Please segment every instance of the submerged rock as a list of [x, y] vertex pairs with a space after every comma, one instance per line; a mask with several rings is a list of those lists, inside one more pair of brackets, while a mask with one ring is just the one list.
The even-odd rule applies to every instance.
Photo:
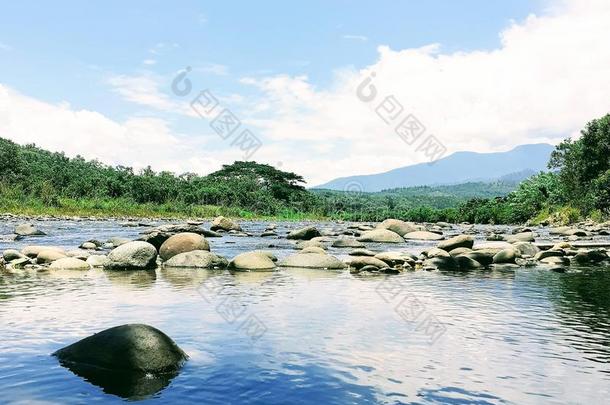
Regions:
[[108, 256], [108, 261], [103, 268], [112, 269], [132, 270], [145, 269], [150, 269], [156, 267], [157, 251], [155, 247], [149, 243], [141, 241], [134, 241], [122, 245], [112, 250]]
[[178, 254], [198, 250], [210, 251], [209, 242], [201, 235], [194, 233], [179, 233], [168, 238], [162, 245], [159, 250], [159, 255], [165, 262]]

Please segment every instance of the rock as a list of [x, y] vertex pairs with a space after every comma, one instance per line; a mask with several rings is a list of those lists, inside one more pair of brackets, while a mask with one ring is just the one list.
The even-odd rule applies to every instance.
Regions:
[[288, 257], [280, 263], [280, 267], [314, 268], [319, 269], [343, 269], [347, 266], [336, 257], [326, 254], [322, 255], [322, 254], [309, 253], [307, 254], [296, 254]]
[[413, 232], [417, 230], [412, 224], [399, 220], [395, 219], [387, 219], [377, 225], [377, 229], [385, 229], [394, 232], [400, 236], [404, 235], [408, 233]]
[[425, 254], [428, 258], [439, 257], [449, 257], [450, 255], [448, 252], [442, 249], [436, 248], [432, 248], [425, 252]]
[[605, 260], [609, 259], [608, 255], [606, 251], [602, 249], [593, 249], [589, 250], [585, 249], [580, 249], [573, 259], [576, 263], [583, 264], [592, 264], [599, 263]]
[[559, 242], [555, 244], [550, 250], [567, 250], [572, 249], [572, 245], [570, 243], [566, 242]]
[[473, 247], [473, 250], [496, 250], [498, 253], [500, 250], [513, 248], [513, 244], [503, 241], [497, 241], [493, 242], [481, 243]]
[[448, 255], [449, 256], [440, 256], [431, 258], [424, 261], [423, 266], [425, 268], [435, 268], [439, 270], [459, 270], [459, 266], [456, 260], [452, 257]]
[[18, 259], [25, 258], [26, 256], [18, 251], [13, 249], [8, 249], [3, 252], [3, 257], [5, 261], [6, 262], [10, 262]]
[[319, 230], [313, 226], [309, 226], [290, 232], [287, 237], [288, 239], [301, 240], [309, 240], [315, 237], [321, 236]]
[[533, 232], [523, 232], [512, 235], [510, 235], [505, 238], [507, 242], [511, 243], [522, 242], [533, 242], [535, 241], [535, 237]]
[[465, 248], [472, 249], [474, 242], [474, 238], [469, 235], [459, 235], [441, 242], [437, 246], [438, 248], [449, 252], [450, 251], [459, 248]]
[[326, 252], [323, 248], [316, 246], [310, 246], [301, 250], [300, 253], [313, 253], [326, 254]]
[[514, 263], [518, 256], [518, 255], [517, 251], [513, 248], [508, 248], [510, 249], [504, 249], [494, 255], [493, 259], [493, 263], [495, 264]]
[[361, 248], [365, 247], [365, 245], [359, 241], [354, 238], [339, 238], [332, 243], [332, 247], [339, 248]]
[[348, 263], [349, 267], [353, 267], [354, 268], [359, 269], [365, 266], [373, 266], [379, 269], [389, 267], [387, 263], [381, 260], [375, 258], [373, 257], [361, 256], [350, 259]]
[[91, 242], [86, 242], [82, 244], [81, 244], [80, 248], [82, 249], [89, 250], [93, 250], [97, 249], [97, 245]]
[[404, 235], [404, 238], [408, 240], [441, 240], [445, 238], [443, 236], [436, 233], [431, 232], [427, 231], [413, 231], [415, 232], [411, 232]]
[[539, 262], [547, 264], [568, 265], [570, 264], [570, 260], [566, 257], [555, 256], [551, 256], [543, 259]]
[[115, 248], [124, 244], [131, 242], [131, 240], [126, 238], [120, 237], [111, 237], [107, 242], [112, 245], [112, 248]]
[[202, 250], [195, 250], [189, 252], [181, 253], [174, 256], [164, 263], [164, 267], [179, 268], [194, 268], [217, 269], [222, 269], [228, 267], [228, 261], [224, 258], [208, 251]]
[[370, 231], [364, 232], [357, 240], [361, 242], [367, 242], [390, 243], [401, 243], [405, 240], [399, 235], [394, 232], [390, 231], [386, 229], [375, 229]]
[[66, 258], [67, 256], [64, 251], [56, 249], [42, 249], [37, 256], [36, 261], [37, 264], [47, 264], [63, 258]]
[[105, 255], [91, 255], [86, 259], [86, 263], [87, 263], [92, 267], [104, 267], [104, 266], [109, 260], [107, 256]]
[[165, 262], [177, 254], [198, 250], [210, 251], [209, 242], [201, 235], [193, 233], [179, 233], [168, 238], [162, 245], [159, 250], [159, 255]]
[[488, 266], [492, 264], [494, 256], [498, 252], [492, 251], [483, 250], [475, 251], [462, 255], [478, 262], [484, 266]]
[[355, 249], [348, 254], [351, 256], [368, 256], [372, 257], [376, 255], [375, 254], [374, 252], [367, 249]]
[[270, 256], [270, 255], [265, 252], [259, 251], [253, 251], [240, 254], [235, 257], [229, 262], [228, 267], [234, 270], [250, 271], [271, 270], [275, 269], [276, 265]]
[[309, 240], [305, 241], [300, 241], [296, 243], [295, 247], [298, 249], [304, 249], [310, 247], [315, 247], [323, 249], [325, 249], [325, 247], [323, 243], [319, 241], [315, 240]]
[[523, 257], [533, 257], [540, 252], [539, 248], [533, 244], [529, 242], [518, 242], [514, 244], [514, 248], [518, 251], [519, 255]]
[[129, 324], [108, 329], [88, 337], [57, 351], [53, 355], [63, 362], [82, 364], [108, 370], [141, 372], [146, 373], [164, 373], [178, 370], [187, 359], [187, 355], [164, 333], [150, 326], [141, 324]]
[[549, 268], [550, 271], [560, 273], [564, 273], [566, 272], [566, 268], [562, 266], [554, 266]]
[[534, 256], [534, 259], [540, 261], [548, 257], [561, 257], [565, 256], [565, 252], [562, 248], [557, 250], [552, 250], [542, 251], [538, 253]]
[[37, 229], [34, 225], [30, 224], [20, 224], [15, 227], [14, 233], [19, 236], [42, 236], [46, 235], [45, 233]]
[[482, 264], [468, 256], [457, 256], [454, 258], [457, 263], [459, 268], [463, 270], [471, 270], [480, 269], [484, 267]]
[[406, 262], [409, 266], [415, 263], [415, 259], [412, 255], [408, 253], [398, 252], [383, 252], [375, 255], [374, 257], [385, 262], [389, 265], [393, 267], [399, 265], [404, 265]]
[[264, 237], [273, 237], [278, 236], [276, 232], [272, 231], [265, 231], [259, 236]]
[[453, 249], [449, 252], [450, 255], [455, 257], [461, 255], [462, 255], [473, 252], [472, 251], [472, 249], [464, 247], [461, 247]]
[[72, 250], [65, 252], [66, 256], [71, 257], [73, 257], [86, 261], [89, 256], [91, 256], [91, 252], [85, 251], [79, 249], [77, 250]]
[[147, 269], [156, 268], [157, 249], [152, 244], [141, 241], [134, 241], [122, 245], [112, 250], [108, 256], [108, 261], [104, 266], [104, 268], [111, 269], [119, 269], [128, 270]]
[[37, 258], [37, 257], [41, 251], [46, 250], [55, 250], [64, 253], [64, 251], [62, 248], [50, 246], [28, 246], [24, 248], [23, 248], [21, 252], [21, 253], [30, 258]]
[[242, 230], [241, 226], [236, 222], [230, 219], [223, 216], [219, 216], [214, 219], [211, 226], [212, 231], [218, 230], [231, 231], [231, 230], [238, 231]]
[[66, 257], [54, 261], [50, 264], [49, 269], [64, 270], [90, 270], [90, 265], [84, 261], [76, 258]]

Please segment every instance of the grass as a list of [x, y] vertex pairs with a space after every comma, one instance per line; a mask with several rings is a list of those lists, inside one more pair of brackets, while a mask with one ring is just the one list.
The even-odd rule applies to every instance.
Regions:
[[221, 215], [234, 218], [248, 219], [297, 221], [304, 220], [322, 220], [326, 218], [310, 213], [303, 213], [288, 209], [284, 209], [275, 215], [263, 215], [239, 208], [209, 205], [189, 205], [181, 203], [149, 204], [140, 204], [128, 199], [82, 199], [56, 198], [49, 201], [29, 196], [0, 195], [0, 212], [29, 216], [84, 217], [117, 218], [123, 217], [134, 218], [173, 218], [177, 219], [200, 218], [211, 218]]

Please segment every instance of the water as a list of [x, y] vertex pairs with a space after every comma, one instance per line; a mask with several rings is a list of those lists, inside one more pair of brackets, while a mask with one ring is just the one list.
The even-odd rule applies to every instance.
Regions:
[[[218, 271], [156, 269], [152, 272], [42, 272], [24, 271], [0, 274], [0, 403], [117, 403], [125, 401], [60, 366], [51, 352], [102, 329], [126, 323], [147, 323], [169, 334], [191, 357], [179, 374], [142, 402], [161, 403], [260, 403], [269, 404], [456, 403], [498, 404], [503, 403], [606, 403], [610, 392], [610, 268], [598, 267], [560, 274], [537, 268], [512, 271], [488, 271], [457, 273], [412, 271], [395, 276], [354, 276], [346, 272], [288, 269], [267, 273], [233, 273]], [[57, 245], [72, 248], [92, 237], [103, 239], [113, 236], [135, 237], [143, 228], [123, 228], [112, 222], [48, 222], [40, 225], [50, 236], [24, 242], [0, 242], [0, 249], [28, 244]], [[285, 239], [223, 237], [210, 240], [214, 252], [230, 257], [238, 252], [275, 245], [272, 250], [282, 257], [294, 251]], [[261, 336], [239, 326], [248, 316], [255, 316], [267, 330]], [[233, 324], [224, 319], [222, 308], [229, 302], [237, 303], [243, 312]], [[420, 321], [433, 318], [443, 325], [444, 333], [432, 335]], [[266, 224], [245, 224], [246, 231], [260, 232]], [[223, 285], [221, 294], [210, 293], [204, 286]], [[400, 248], [416, 252], [423, 247], [410, 243]], [[296, 224], [279, 224], [280, 234]], [[392, 296], [386, 287], [400, 285]], [[4, 223], [0, 234], [11, 228], [13, 224]], [[382, 246], [371, 244], [371, 249], [382, 250]], [[346, 254], [333, 249], [332, 254]]]

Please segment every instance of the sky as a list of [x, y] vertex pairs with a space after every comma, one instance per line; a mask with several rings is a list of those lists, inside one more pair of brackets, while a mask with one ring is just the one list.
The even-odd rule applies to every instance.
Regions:
[[274, 1], [103, 1], [24, 1], [4, 3], [0, 17], [0, 137], [118, 165], [207, 174], [237, 160], [255, 160], [303, 175], [310, 187], [342, 176], [376, 173], [440, 158], [456, 151], [503, 151], [525, 143], [556, 143], [568, 136], [576, 136], [587, 122], [610, 112], [610, 62], [610, 0], [489, 0], [318, 1], [296, 2]]

